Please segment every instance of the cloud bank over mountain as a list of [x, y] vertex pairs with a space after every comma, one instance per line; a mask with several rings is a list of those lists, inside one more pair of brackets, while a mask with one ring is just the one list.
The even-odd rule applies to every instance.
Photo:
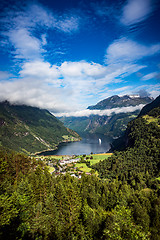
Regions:
[[115, 108], [103, 110], [92, 110], [86, 109], [86, 110], [71, 112], [61, 113], [53, 114], [58, 117], [64, 117], [62, 116], [69, 117], [88, 117], [92, 115], [107, 116], [111, 116], [112, 114], [125, 113], [133, 112], [137, 110], [141, 110], [144, 106], [145, 105], [141, 104], [137, 106], [122, 107], [120, 108]]

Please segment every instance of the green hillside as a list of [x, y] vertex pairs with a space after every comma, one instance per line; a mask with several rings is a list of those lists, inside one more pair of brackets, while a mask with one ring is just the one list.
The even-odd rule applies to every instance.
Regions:
[[7, 102], [0, 102], [0, 145], [3, 146], [8, 147], [15, 150], [28, 153], [33, 153], [50, 149], [55, 149], [58, 144], [63, 141], [73, 141], [79, 139], [78, 134], [71, 130], [67, 128], [57, 119], [48, 111], [33, 107], [22, 105], [12, 105]]
[[160, 96], [158, 96], [154, 101], [150, 103], [145, 106], [144, 106], [139, 115], [140, 116], [145, 115], [146, 114], [154, 108], [156, 108], [160, 106]]
[[140, 181], [146, 178], [146, 172], [150, 178], [156, 177], [160, 177], [160, 107], [157, 107], [148, 112], [147, 114], [137, 118], [129, 123], [124, 138], [126, 144], [125, 151], [117, 152], [108, 160], [96, 165], [95, 164], [95, 169], [99, 172], [101, 177], [114, 178], [118, 177], [119, 180], [126, 180], [135, 185]]
[[160, 96], [158, 96], [154, 101], [144, 106], [140, 112], [137, 119], [135, 119], [135, 121], [129, 123], [127, 128], [125, 132], [122, 135], [122, 136], [112, 142], [111, 150], [124, 150], [125, 148], [125, 147], [129, 146], [130, 142], [134, 142], [129, 138], [130, 134], [130, 133], [133, 129], [132, 123], [134, 126], [134, 124], [139, 125], [135, 123], [139, 121], [140, 118], [143, 121], [144, 118], [146, 120], [145, 123], [158, 123], [159, 125], [159, 119], [160, 111], [159, 113], [160, 101]]

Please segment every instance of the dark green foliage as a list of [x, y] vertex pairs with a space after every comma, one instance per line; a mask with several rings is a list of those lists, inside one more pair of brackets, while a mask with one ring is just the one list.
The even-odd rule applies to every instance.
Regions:
[[143, 108], [140, 113], [139, 116], [142, 116], [149, 113], [151, 110], [156, 108], [160, 106], [160, 96], [158, 96], [154, 101], [148, 104], [144, 107]]
[[[132, 129], [131, 130], [132, 123], [134, 123], [136, 125], [141, 124], [141, 127], [139, 127], [138, 131], [135, 131], [135, 134], [138, 134], [139, 128], [141, 133], [146, 132], [148, 131], [143, 128], [146, 128], [146, 124], [143, 125], [142, 121], [142, 118], [136, 118], [141, 120], [135, 120], [135, 122], [131, 122], [129, 124], [126, 130], [122, 135], [122, 136], [112, 142], [111, 146], [111, 150], [124, 150], [128, 145], [129, 139], [128, 137]], [[148, 114], [148, 116], [152, 116], [156, 118], [157, 118], [157, 122], [160, 127], [160, 96], [159, 96], [151, 103], [146, 105], [141, 111], [139, 115], [139, 117], [144, 116], [146, 114]], [[149, 125], [151, 126], [150, 127], [154, 125], [153, 123]], [[142, 133], [141, 136], [142, 138]]]
[[[1, 239], [50, 239], [54, 240], [73, 239], [93, 239], [97, 240], [102, 239], [148, 239], [150, 230], [159, 236], [158, 230], [151, 223], [151, 230], [150, 227], [151, 219], [157, 227], [159, 224], [157, 217], [159, 213], [158, 205], [158, 197], [156, 191], [150, 190], [149, 191], [143, 190], [136, 192], [127, 184], [122, 185], [121, 182], [115, 181], [108, 183], [105, 181], [101, 181], [95, 176], [90, 176], [82, 175], [81, 181], [68, 175], [55, 177], [49, 174], [42, 162], [34, 162], [34, 167], [32, 167], [34, 159], [28, 159], [28, 169], [25, 175], [20, 169], [18, 179], [14, 173], [12, 182], [9, 177], [12, 173], [8, 174], [6, 179], [1, 182], [1, 186], [5, 181], [6, 188], [1, 191], [1, 208], [0, 235]], [[143, 215], [139, 214], [141, 208]], [[5, 154], [7, 160], [9, 156]], [[12, 153], [14, 158], [15, 153]], [[23, 155], [20, 156], [23, 160]]]
[[[154, 182], [154, 189], [148, 188], [144, 188], [139, 184], [139, 190], [135, 190], [125, 180], [123, 184], [117, 179], [110, 182], [100, 179], [93, 175], [89, 176], [83, 174], [81, 180], [74, 178], [67, 174], [55, 177], [48, 172], [42, 161], [38, 161], [33, 158], [29, 158], [21, 154], [14, 153], [7, 150], [1, 150], [0, 155], [2, 160], [0, 170], [2, 178], [1, 179], [0, 202], [1, 206], [0, 211], [1, 216], [0, 223], [0, 239], [20, 239], [29, 240], [36, 239], [61, 240], [66, 239], [70, 240], [74, 239], [81, 240], [125, 239], [158, 239], [160, 235], [159, 230], [160, 223], [159, 219], [160, 209], [160, 198], [157, 191], [158, 187], [158, 183]], [[3, 170], [6, 165], [7, 171]]]
[[[159, 176], [160, 172], [160, 128], [158, 124], [154, 122], [149, 123], [142, 117], [140, 117], [135, 120], [130, 122], [127, 129], [127, 150], [122, 152], [117, 152], [110, 158], [102, 162], [98, 163], [94, 165], [94, 169], [98, 170], [101, 177], [104, 177], [110, 179], [118, 177], [118, 179], [128, 181], [128, 183], [133, 185], [136, 189], [137, 183], [143, 183], [144, 181], [143, 179], [146, 173], [148, 173], [150, 177]], [[158, 110], [157, 108], [152, 112], [149, 113], [153, 115], [156, 111], [157, 114]]]

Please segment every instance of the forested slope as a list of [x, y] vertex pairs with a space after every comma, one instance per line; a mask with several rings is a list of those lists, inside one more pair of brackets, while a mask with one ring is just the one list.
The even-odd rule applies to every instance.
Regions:
[[43, 109], [43, 110], [38, 108], [24, 105], [12, 105], [7, 101], [5, 102], [0, 102], [0, 145], [3, 146], [8, 147], [17, 151], [29, 153], [33, 153], [50, 149], [55, 149], [56, 145], [65, 140], [78, 139], [79, 135], [72, 130], [68, 129], [55, 117], [48, 111]]
[[149, 175], [150, 180], [153, 177], [159, 177], [160, 173], [160, 107], [151, 110], [148, 114], [131, 121], [128, 125], [125, 136], [127, 141], [127, 146], [125, 151], [117, 152], [112, 157], [107, 160], [97, 164], [98, 165], [94, 165], [95, 169], [99, 171], [101, 177], [110, 178], [110, 179], [118, 177], [119, 180], [127, 180], [130, 184], [132, 181], [134, 185], [142, 179]]

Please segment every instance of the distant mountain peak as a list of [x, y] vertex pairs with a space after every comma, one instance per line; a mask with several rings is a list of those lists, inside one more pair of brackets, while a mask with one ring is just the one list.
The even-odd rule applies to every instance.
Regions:
[[87, 107], [89, 108], [87, 109], [94, 110], [101, 110], [114, 108], [127, 107], [132, 106], [136, 106], [142, 104], [147, 104], [153, 101], [154, 99], [148, 96], [145, 96], [143, 97], [137, 94], [135, 95], [126, 95], [122, 96], [114, 95], [99, 102], [95, 105]]

